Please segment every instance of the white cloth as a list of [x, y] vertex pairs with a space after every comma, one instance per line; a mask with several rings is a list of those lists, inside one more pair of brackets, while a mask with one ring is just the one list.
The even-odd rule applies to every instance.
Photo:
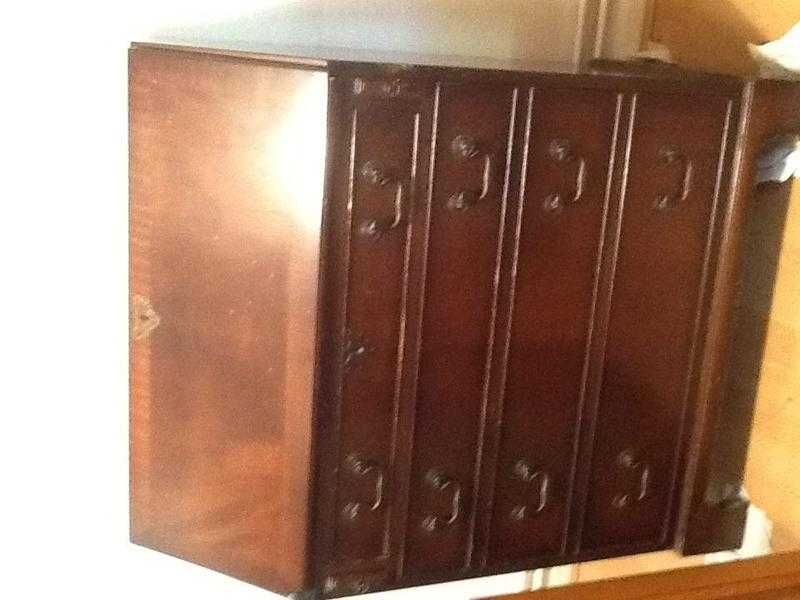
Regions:
[[767, 78], [781, 78], [796, 79], [800, 78], [800, 22], [782, 37], [774, 41], [761, 45], [748, 44], [751, 55], [759, 64], [761, 76]]
[[769, 142], [757, 160], [757, 184], [768, 181], [782, 183], [793, 177], [800, 177], [800, 135], [794, 134], [786, 134], [775, 138]]

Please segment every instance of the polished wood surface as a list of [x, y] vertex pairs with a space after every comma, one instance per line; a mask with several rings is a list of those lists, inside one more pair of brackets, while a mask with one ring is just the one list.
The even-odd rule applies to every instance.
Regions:
[[[282, 592], [304, 588], [309, 566], [308, 528], [313, 382], [309, 375], [314, 365], [320, 219], [322, 202], [327, 90], [326, 73], [266, 67], [251, 61], [228, 60], [141, 48], [131, 53], [131, 288], [134, 317], [158, 326], [131, 341], [131, 537], [135, 541]], [[153, 308], [147, 315], [136, 310], [144, 301]]]
[[[350, 149], [352, 186], [350, 199], [338, 199], [352, 204], [349, 271], [346, 294], [346, 321], [341, 361], [343, 376], [341, 395], [339, 469], [336, 539], [337, 553], [342, 560], [378, 561], [386, 558], [392, 496], [388, 494], [393, 479], [391, 469], [394, 462], [395, 416], [397, 410], [398, 364], [402, 356], [401, 340], [404, 286], [403, 275], [406, 265], [412, 178], [416, 167], [418, 118], [413, 106], [387, 104], [354, 109], [351, 114], [353, 135]], [[351, 465], [353, 458], [364, 461], [369, 472], [362, 472]]]
[[[737, 152], [744, 144], [751, 87], [731, 79], [631, 74], [560, 74], [368, 64], [137, 46], [132, 53], [132, 539], [281, 592], [340, 596], [667, 548], [677, 540], [701, 539], [708, 549], [733, 549], [741, 537], [738, 454], [745, 450], [749, 425], [720, 387], [736, 272], [730, 263], [742, 240], [737, 200], [753, 156]], [[736, 440], [721, 440], [713, 434], [718, 427], [737, 428]], [[706, 500], [717, 489], [734, 490], [709, 509]], [[728, 521], [716, 516], [735, 499]]]
[[747, 600], [794, 600], [800, 597], [800, 553], [793, 552], [719, 565], [711, 565], [681, 569], [666, 572], [620, 578], [598, 582], [581, 584], [552, 589], [497, 596], [491, 600], [595, 600], [599, 599], [632, 600], [644, 599], [653, 600], [691, 600], [714, 599]]
[[[753, 429], [744, 484], [754, 504], [765, 510], [773, 524], [771, 542], [775, 550], [800, 549], [800, 476], [789, 477], [786, 465], [793, 465], [800, 450], [800, 404], [795, 400], [800, 392], [800, 315], [796, 301], [800, 284], [800, 213], [800, 186], [791, 181], [781, 184], [762, 185], [748, 193], [747, 216], [744, 226], [741, 280], [734, 332], [735, 361], [728, 384], [733, 395], [745, 406], [755, 406]], [[650, 38], [668, 46], [676, 59], [684, 66], [733, 73], [755, 74], [756, 65], [747, 51], [747, 42], [758, 44], [783, 36], [800, 19], [800, 0], [788, 0], [770, 3], [767, 11], [764, 4], [747, 0], [729, 0], [718, 6], [708, 3], [686, 3], [679, 0], [654, 0], [654, 13]], [[755, 116], [771, 111], [763, 107], [754, 111]]]
[[[417, 236], [425, 234], [427, 218], [423, 203], [428, 183], [426, 164], [430, 145], [433, 89], [427, 85], [403, 90], [403, 96], [384, 95], [384, 80], [337, 78], [333, 82], [332, 109], [338, 118], [333, 124], [326, 252], [328, 295], [324, 305], [327, 323], [326, 338], [331, 348], [321, 356], [322, 404], [318, 426], [323, 438], [318, 468], [319, 488], [317, 545], [318, 573], [330, 593], [340, 594], [383, 586], [394, 577], [404, 540], [409, 454], [398, 451], [409, 442], [412, 415], [404, 391], [408, 357], [413, 355], [413, 318], [409, 296], [410, 280], [420, 282], [421, 270], [417, 255]], [[366, 462], [368, 471], [351, 468], [353, 455]]]
[[[671, 508], [683, 449], [693, 363], [705, 287], [706, 261], [712, 227], [718, 208], [718, 180], [721, 153], [727, 141], [729, 102], [724, 96], [699, 103], [694, 99], [644, 94], [635, 98], [630, 125], [631, 133], [621, 229], [606, 347], [604, 376], [599, 405], [583, 549], [635, 543], [656, 548], [670, 543]], [[674, 151], [679, 157], [669, 160], [664, 151]]]
[[418, 377], [406, 552], [407, 572], [456, 571], [470, 566], [472, 529], [478, 507], [475, 483], [480, 464], [475, 448], [480, 446], [483, 430], [487, 382], [500, 253], [508, 189], [509, 165], [518, 90], [503, 86], [446, 85], [442, 88], [439, 102], [436, 155], [434, 167], [421, 354]]
[[528, 96], [530, 145], [527, 151], [517, 248], [507, 377], [502, 410], [503, 418], [493, 514], [490, 561], [495, 564], [532, 555], [562, 555], [566, 549], [567, 524], [570, 514], [580, 413], [585, 385], [585, 372], [600, 257], [613, 165], [612, 159], [620, 98], [607, 91], [536, 90]]
[[[747, 506], [742, 494], [748, 440], [752, 423], [755, 397], [747, 388], [747, 374], [757, 367], [752, 343], [749, 339], [751, 322], [746, 318], [747, 298], [744, 286], [752, 282], [752, 275], [742, 278], [741, 271], [753, 273], [742, 261], [753, 254], [750, 247], [754, 228], [752, 203], [759, 199], [752, 184], [756, 158], [762, 147], [776, 134], [797, 130], [800, 125], [800, 92], [796, 86], [787, 82], [762, 81], [753, 86], [748, 95], [741, 126], [747, 128], [747, 135], [740, 138], [737, 168], [742, 171], [732, 185], [732, 201], [725, 228], [738, 234], [723, 240], [715, 286], [717, 290], [716, 301], [711, 307], [713, 328], [707, 333], [709, 349], [700, 382], [701, 407], [706, 406], [696, 425], [701, 433], [696, 439], [700, 447], [693, 451], [694, 464], [684, 492], [694, 494], [685, 516], [687, 533], [681, 547], [686, 552], [709, 552], [715, 547], [708, 540], [724, 538], [729, 545], [738, 543]], [[704, 403], [703, 394], [708, 394], [712, 400]]]
[[571, 565], [571, 583], [584, 583], [631, 576], [668, 571], [707, 564], [705, 555], [684, 556], [673, 549], [622, 557], [603, 559]]

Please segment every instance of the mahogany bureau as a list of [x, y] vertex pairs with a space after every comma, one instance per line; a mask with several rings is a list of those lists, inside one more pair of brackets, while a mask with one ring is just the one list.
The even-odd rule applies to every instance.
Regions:
[[800, 125], [800, 93], [794, 84], [605, 64], [574, 72], [512, 63], [421, 57], [336, 56], [317, 58], [134, 44], [130, 56], [131, 278], [131, 536], [134, 541], [287, 595], [333, 597], [676, 547], [686, 554], [736, 548], [741, 540], [748, 502], [740, 490], [751, 416], [725, 386], [742, 232], [754, 176], [754, 159], [765, 140]]

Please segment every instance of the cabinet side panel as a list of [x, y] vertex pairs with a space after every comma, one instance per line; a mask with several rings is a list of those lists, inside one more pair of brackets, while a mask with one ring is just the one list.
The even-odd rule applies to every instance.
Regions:
[[737, 549], [742, 542], [749, 501], [742, 488], [756, 397], [755, 384], [761, 364], [764, 333], [757, 330], [747, 303], [760, 294], [771, 297], [774, 282], [764, 267], [764, 256], [774, 260], [774, 249], [763, 247], [763, 232], [777, 226], [785, 216], [776, 216], [781, 207], [766, 206], [763, 193], [780, 191], [780, 184], [766, 184], [762, 189], [755, 186], [756, 164], [759, 155], [774, 136], [800, 132], [800, 84], [765, 80], [757, 82], [745, 93], [737, 147], [729, 179], [729, 199], [719, 243], [719, 260], [714, 275], [714, 291], [711, 301], [706, 347], [702, 357], [702, 376], [698, 385], [700, 403], [693, 436], [693, 458], [688, 467], [676, 545], [686, 555]]
[[310, 465], [320, 227], [322, 209], [327, 109], [327, 73], [275, 67], [251, 60], [139, 48], [130, 53], [130, 134], [131, 202], [130, 261], [131, 326], [131, 540], [277, 591], [296, 591], [306, 584]]

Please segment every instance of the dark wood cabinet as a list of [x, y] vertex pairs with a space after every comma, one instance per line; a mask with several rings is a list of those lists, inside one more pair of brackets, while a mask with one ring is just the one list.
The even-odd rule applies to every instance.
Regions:
[[769, 136], [799, 126], [796, 86], [666, 70], [551, 72], [515, 63], [482, 68], [427, 59], [311, 58], [135, 45], [131, 52], [131, 539], [282, 593], [332, 597], [675, 547], [687, 553], [734, 548], [741, 542], [747, 501], [741, 494], [741, 460], [747, 444], [727, 444], [724, 432], [745, 440], [750, 421], [723, 386], [738, 250], [757, 149]]

